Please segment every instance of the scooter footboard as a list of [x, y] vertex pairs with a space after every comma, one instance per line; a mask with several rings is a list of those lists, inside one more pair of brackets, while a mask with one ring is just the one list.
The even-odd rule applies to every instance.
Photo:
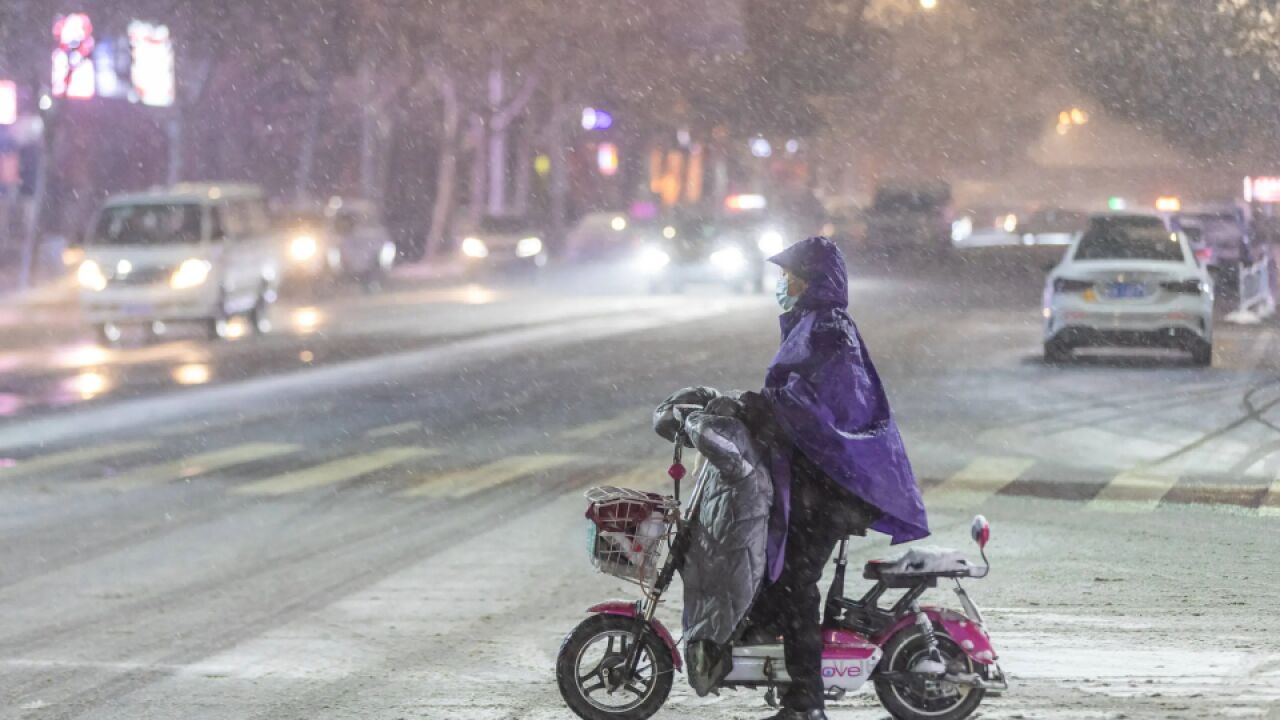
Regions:
[[[921, 608], [933, 622], [942, 626], [946, 633], [953, 638], [973, 661], [983, 665], [993, 665], [998, 657], [984, 628], [963, 614], [949, 609], [930, 607]], [[876, 643], [882, 645], [899, 632], [915, 624], [915, 618], [909, 615], [903, 617], [891, 627], [876, 636]]]
[[[624, 601], [610, 601], [595, 605], [588, 609], [588, 613], [613, 615], [634, 618], [637, 613], [636, 603]], [[675, 640], [669, 631], [656, 617], [649, 622], [651, 628], [663, 642], [670, 652], [674, 667], [678, 672], [683, 670], [682, 658]]]

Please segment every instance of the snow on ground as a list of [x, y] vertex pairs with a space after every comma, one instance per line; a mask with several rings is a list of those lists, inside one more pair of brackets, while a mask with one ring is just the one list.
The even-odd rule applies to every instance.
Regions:
[[[1013, 685], [1007, 696], [987, 699], [978, 718], [1131, 718], [1280, 717], [1280, 649], [1272, 642], [1280, 622], [1271, 605], [1277, 570], [1267, 548], [1274, 523], [1204, 511], [1181, 511], [1180, 524], [1199, 526], [1200, 545], [1173, 548], [1157, 530], [1169, 517], [1091, 513], [1055, 501], [997, 498], [983, 508], [993, 523], [992, 578], [967, 584], [976, 601], [985, 607], [993, 636]], [[324, 608], [193, 665], [162, 669], [170, 677], [136, 691], [125, 706], [105, 710], [94, 717], [181, 716], [190, 720], [205, 717], [279, 717], [557, 720], [569, 716], [554, 687], [553, 664], [560, 640], [597, 600], [634, 596], [635, 590], [587, 567], [582, 498], [575, 492], [523, 517], [519, 517]], [[745, 690], [699, 700], [681, 677], [659, 720], [692, 717], [725, 720], [763, 718], [769, 714], [760, 693]], [[869, 688], [830, 709], [833, 720], [869, 720], [887, 717]], [[966, 547], [967, 515], [935, 514], [935, 543]], [[883, 541], [859, 545], [854, 562], [890, 552]], [[660, 615], [672, 629], [678, 628], [678, 591]], [[1230, 617], [1200, 611], [1211, 599], [1233, 609]], [[931, 601], [955, 606], [951, 593], [938, 589]], [[1100, 524], [1110, 525], [1110, 536], [1095, 533]], [[850, 579], [852, 593], [863, 581]]]

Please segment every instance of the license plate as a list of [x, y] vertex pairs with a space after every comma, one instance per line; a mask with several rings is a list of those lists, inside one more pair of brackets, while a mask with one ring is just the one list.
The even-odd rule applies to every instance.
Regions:
[[1124, 299], [1141, 298], [1146, 295], [1146, 288], [1144, 284], [1138, 283], [1124, 283], [1118, 282], [1109, 284], [1105, 287], [1104, 296], [1111, 299]]
[[146, 316], [153, 313], [153, 307], [149, 305], [126, 305], [121, 308], [122, 313], [128, 316]]

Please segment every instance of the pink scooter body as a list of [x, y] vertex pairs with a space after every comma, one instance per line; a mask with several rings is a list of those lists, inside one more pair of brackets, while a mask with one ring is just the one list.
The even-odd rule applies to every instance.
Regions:
[[[624, 601], [608, 601], [588, 608], [588, 613], [620, 616], [634, 618], [637, 610], [636, 603]], [[683, 662], [675, 640], [669, 631], [658, 619], [654, 618], [650, 621], [650, 625], [670, 651], [674, 667], [678, 671], [683, 670]]]
[[[857, 633], [842, 629], [824, 630], [823, 675], [825, 685], [834, 686], [855, 687], [867, 679], [884, 646], [898, 633], [915, 625], [915, 617], [905, 616], [896, 623], [872, 638], [866, 638]], [[994, 663], [998, 657], [984, 629], [963, 614], [944, 608], [927, 607], [922, 610], [935, 622], [941, 625], [975, 662], [986, 665]], [[663, 623], [655, 618], [649, 623], [669, 651], [676, 671], [683, 671], [683, 661], [675, 639]], [[635, 602], [609, 601], [592, 606], [587, 612], [634, 618], [636, 614]]]
[[[948, 635], [954, 639], [971, 659], [980, 664], [987, 665], [993, 664], [998, 657], [984, 628], [963, 614], [950, 609], [931, 607], [922, 607], [923, 612], [934, 622], [940, 624]], [[914, 625], [916, 621], [912, 615], [905, 615], [894, 624], [872, 638], [872, 642], [881, 647], [887, 644], [897, 633]]]

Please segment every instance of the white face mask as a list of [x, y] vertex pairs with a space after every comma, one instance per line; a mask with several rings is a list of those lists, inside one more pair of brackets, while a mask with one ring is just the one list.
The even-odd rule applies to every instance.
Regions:
[[789, 295], [789, 290], [787, 276], [783, 275], [778, 281], [776, 286], [775, 295], [779, 307], [785, 312], [789, 312], [795, 307], [798, 297]]

